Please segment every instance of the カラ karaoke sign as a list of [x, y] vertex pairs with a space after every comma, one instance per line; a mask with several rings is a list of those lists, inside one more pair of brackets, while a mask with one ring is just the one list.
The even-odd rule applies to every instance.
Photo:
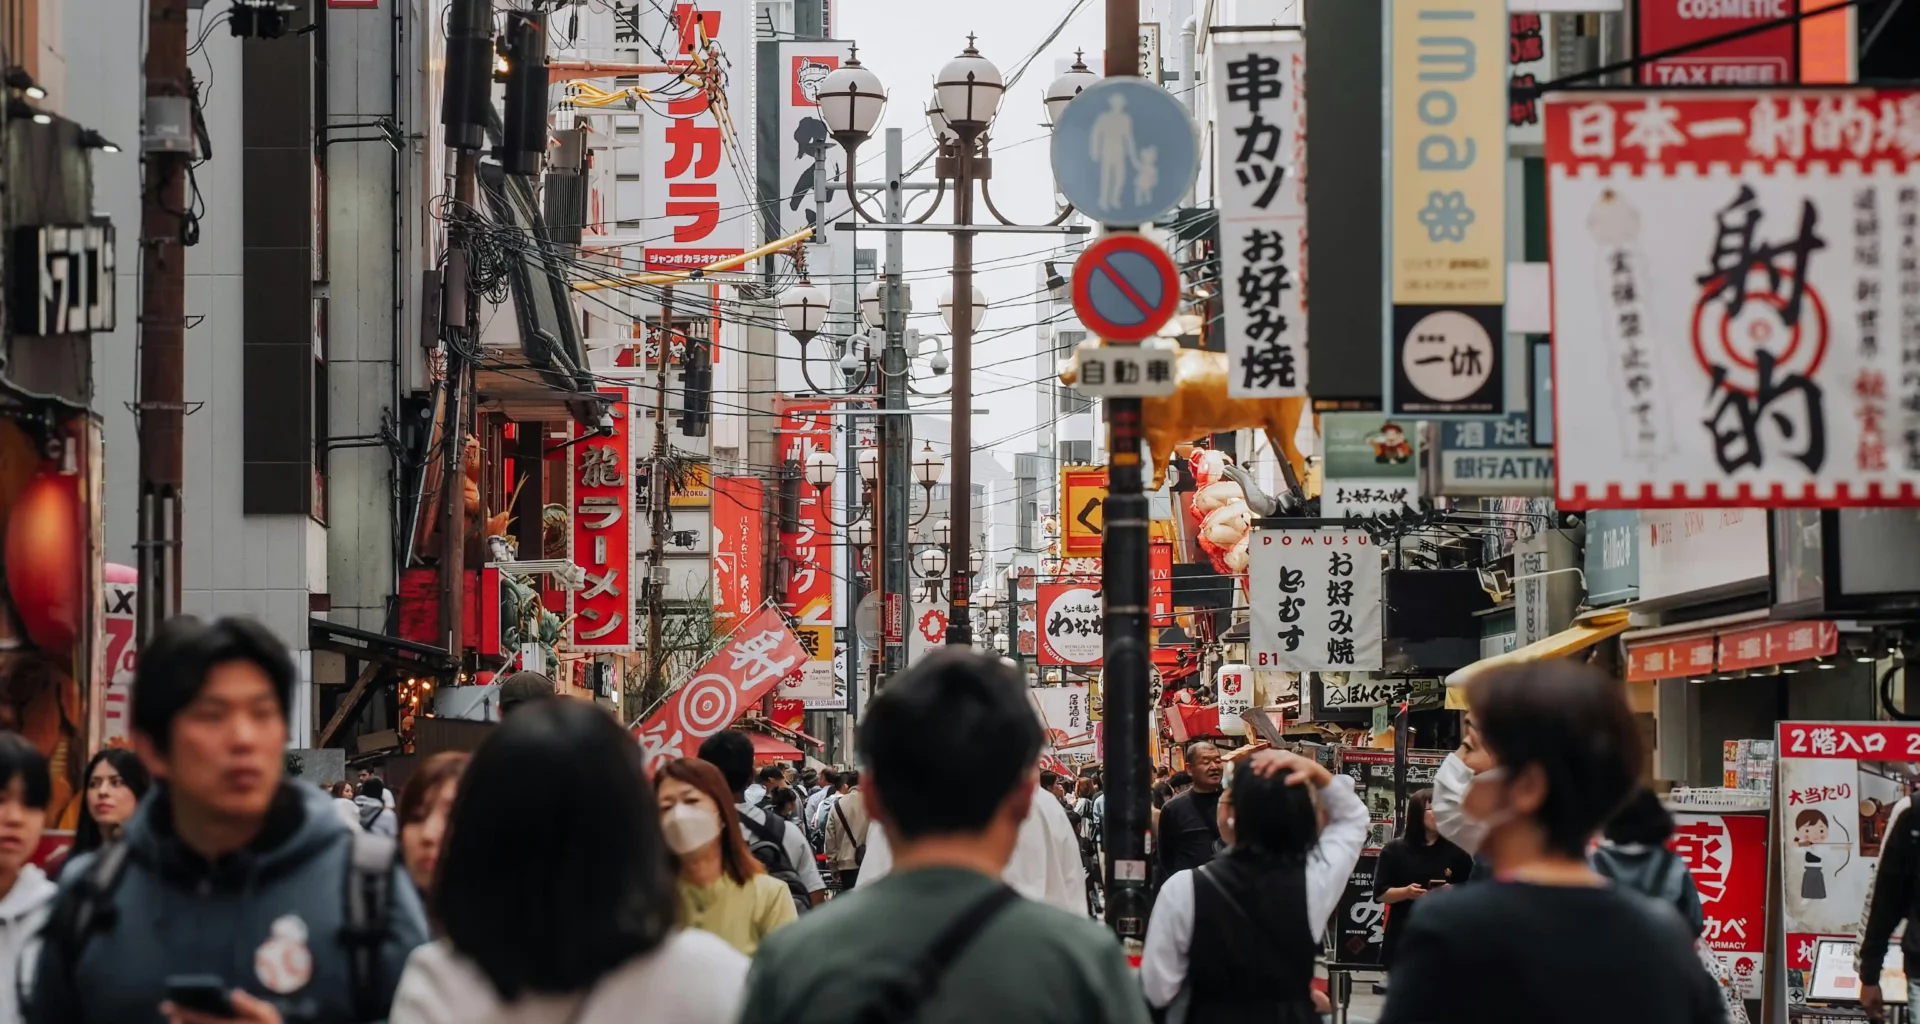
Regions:
[[755, 706], [780, 683], [798, 674], [808, 655], [776, 607], [764, 606], [751, 617], [684, 683], [678, 687], [635, 735], [642, 746], [649, 772], [670, 759], [694, 756], [702, 740], [729, 727], [745, 709]]
[[1287, 397], [1307, 394], [1305, 291], [1306, 221], [1306, 153], [1304, 85], [1305, 42], [1297, 33], [1278, 33], [1274, 38], [1251, 41], [1221, 39], [1213, 42], [1212, 79], [1217, 85], [1218, 128], [1215, 135], [1224, 313], [1229, 397]]
[[1562, 508], [1920, 505], [1920, 179], [1920, 91], [1861, 89], [1781, 89], [1717, 93], [1667, 92], [1601, 93], [1551, 99], [1547, 106], [1558, 502]]
[[1364, 530], [1334, 527], [1302, 529], [1258, 529], [1250, 543], [1250, 649], [1255, 669], [1290, 671], [1377, 671], [1382, 668], [1381, 567], [1379, 549]]

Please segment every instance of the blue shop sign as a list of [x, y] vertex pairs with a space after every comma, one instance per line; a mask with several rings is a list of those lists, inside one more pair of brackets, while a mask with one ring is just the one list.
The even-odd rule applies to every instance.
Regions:
[[1638, 549], [1640, 514], [1632, 510], [1596, 510], [1588, 513], [1584, 563], [1584, 572], [1588, 605], [1596, 607], [1636, 600], [1639, 592]]
[[1552, 449], [1533, 446], [1531, 416], [1523, 412], [1502, 415], [1442, 421], [1441, 430], [1439, 494], [1448, 497], [1544, 497], [1553, 494], [1554, 454]]

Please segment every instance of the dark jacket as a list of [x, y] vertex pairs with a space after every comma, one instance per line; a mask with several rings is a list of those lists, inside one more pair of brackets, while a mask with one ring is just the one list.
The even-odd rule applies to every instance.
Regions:
[[1309, 994], [1320, 944], [1312, 938], [1304, 862], [1288, 863], [1244, 851], [1229, 851], [1193, 872], [1194, 916], [1189, 952], [1187, 1024], [1319, 1024]]
[[1639, 844], [1616, 844], [1607, 842], [1595, 849], [1589, 859], [1595, 871], [1619, 884], [1674, 907], [1695, 937], [1704, 931], [1704, 915], [1697, 887], [1686, 864], [1677, 854], [1663, 846], [1651, 847]]
[[1198, 794], [1190, 790], [1169, 800], [1161, 810], [1156, 846], [1160, 869], [1159, 878], [1163, 880], [1182, 870], [1195, 869], [1212, 860], [1220, 840], [1216, 813], [1220, 792]]
[[1856, 967], [1862, 984], [1878, 984], [1883, 964], [1892, 933], [1903, 920], [1909, 923], [1901, 945], [1909, 965], [1920, 961], [1920, 906], [1920, 885], [1916, 885], [1916, 872], [1920, 870], [1920, 818], [1909, 809], [1889, 823], [1869, 892], [1866, 918], [1856, 946]]
[[[34, 1024], [144, 1024], [157, 1021], [169, 975], [213, 975], [277, 1006], [286, 1024], [347, 1024], [355, 1021], [349, 954], [342, 938], [352, 837], [326, 794], [314, 786], [283, 782], [260, 836], [250, 846], [210, 864], [181, 843], [172, 831], [170, 804], [164, 788], [144, 800], [126, 826], [127, 861], [113, 892], [111, 919], [86, 938], [74, 960], [50, 940], [40, 956], [27, 1019]], [[386, 937], [380, 947], [378, 982], [383, 1016], [410, 951], [428, 939], [420, 899], [396, 857]], [[90, 870], [93, 854], [65, 870], [54, 912], [56, 920]]]

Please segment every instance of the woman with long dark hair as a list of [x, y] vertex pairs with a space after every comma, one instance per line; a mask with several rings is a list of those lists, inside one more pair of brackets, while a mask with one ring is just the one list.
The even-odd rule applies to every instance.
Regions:
[[1467, 684], [1470, 720], [1488, 764], [1467, 785], [1458, 809], [1485, 832], [1479, 849], [1491, 862], [1491, 878], [1426, 898], [1400, 937], [1382, 1024], [1498, 1024], [1547, 1020], [1562, 1024], [1720, 1024], [1727, 1018], [1717, 990], [1693, 951], [1691, 931], [1672, 907], [1609, 881], [1590, 866], [1585, 854], [1594, 835], [1634, 791], [1644, 747], [1622, 683], [1587, 665], [1555, 660], [1490, 669]]
[[552, 700], [523, 705], [485, 740], [461, 774], [445, 845], [436, 870], [432, 905], [446, 937], [414, 951], [394, 998], [390, 1024], [509, 1022], [528, 1024], [628, 1024], [639, 1011], [650, 1024], [731, 1024], [739, 1011], [748, 960], [715, 935], [678, 927], [678, 901], [654, 791], [646, 777], [642, 749], [607, 713], [584, 701]]
[[716, 934], [745, 955], [752, 956], [768, 933], [797, 920], [797, 912], [786, 884], [766, 873], [762, 864], [748, 849], [731, 794], [719, 769], [703, 760], [681, 758], [661, 766], [655, 778], [662, 830], [677, 877], [682, 924]]
[[447, 751], [431, 756], [411, 774], [398, 802], [399, 838], [402, 854], [415, 886], [430, 906], [435, 874], [444, 844], [460, 775], [471, 757], [465, 752]]
[[1311, 993], [1315, 961], [1329, 917], [1361, 852], [1368, 826], [1368, 815], [1348, 776], [1334, 776], [1315, 761], [1290, 753], [1269, 750], [1256, 753], [1236, 768], [1215, 812], [1227, 850], [1202, 867], [1176, 872], [1163, 885], [1150, 920], [1140, 975], [1147, 1001], [1159, 1008], [1184, 998], [1187, 1024], [1260, 1021], [1264, 1024], [1319, 1024]]
[[69, 858], [95, 850], [120, 838], [123, 826], [151, 785], [150, 775], [136, 754], [127, 748], [107, 747], [96, 753], [88, 762], [85, 774], [86, 793]]
[[1472, 869], [1471, 857], [1437, 832], [1431, 807], [1432, 789], [1421, 789], [1410, 796], [1401, 834], [1384, 847], [1375, 872], [1375, 897], [1387, 907], [1383, 946], [1383, 966], [1391, 970], [1397, 942], [1419, 900], [1444, 887], [1466, 880]]

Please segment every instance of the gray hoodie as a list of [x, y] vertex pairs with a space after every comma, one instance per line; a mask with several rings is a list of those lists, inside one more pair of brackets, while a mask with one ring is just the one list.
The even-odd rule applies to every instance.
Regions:
[[19, 991], [14, 982], [18, 980], [31, 981], [32, 960], [29, 949], [43, 924], [57, 887], [37, 865], [24, 866], [13, 886], [0, 900], [0, 1024], [17, 1024], [23, 1019], [18, 1004]]
[[[157, 1022], [169, 975], [213, 975], [275, 1005], [287, 1024], [355, 1024], [349, 950], [341, 940], [352, 838], [327, 795], [315, 787], [283, 782], [261, 835], [249, 847], [208, 864], [173, 835], [169, 802], [164, 788], [144, 800], [126, 826], [127, 863], [114, 891], [114, 918], [88, 938], [74, 964], [50, 942], [40, 955], [28, 1018], [36, 1024], [137, 1024]], [[387, 934], [381, 948], [378, 980], [383, 1004], [390, 999], [410, 951], [428, 939], [420, 900], [396, 856]], [[88, 856], [63, 873], [56, 918], [92, 863]]]
[[1590, 854], [1590, 862], [1595, 871], [1625, 888], [1636, 891], [1672, 906], [1688, 926], [1694, 938], [1700, 936], [1704, 927], [1704, 915], [1697, 887], [1685, 862], [1675, 853], [1663, 846], [1653, 847], [1640, 844], [1624, 844], [1603, 840]]

